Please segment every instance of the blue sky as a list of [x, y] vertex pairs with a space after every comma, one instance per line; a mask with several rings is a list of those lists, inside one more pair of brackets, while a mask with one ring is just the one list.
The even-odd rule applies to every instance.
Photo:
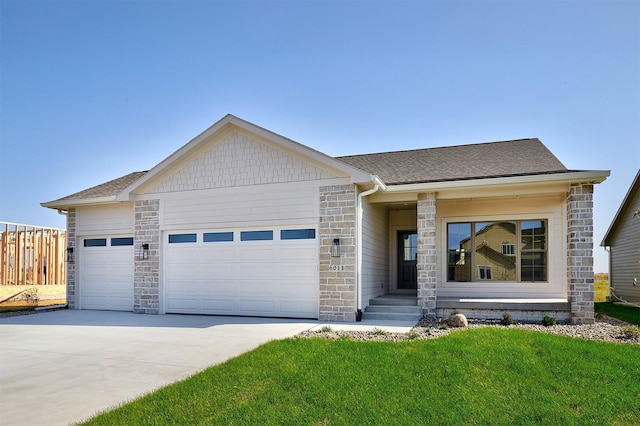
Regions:
[[607, 271], [607, 255], [599, 244], [640, 166], [640, 1], [262, 1], [0, 1], [0, 220], [64, 228], [64, 217], [38, 205], [134, 171], [149, 169], [228, 112], [331, 155], [341, 155], [537, 137], [570, 169], [611, 169], [611, 178], [595, 188], [595, 271]]

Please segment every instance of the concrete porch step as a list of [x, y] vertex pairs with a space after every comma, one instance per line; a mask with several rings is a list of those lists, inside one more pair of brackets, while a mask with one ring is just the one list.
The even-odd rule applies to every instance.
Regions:
[[388, 312], [369, 312], [365, 310], [362, 319], [367, 321], [372, 320], [384, 320], [403, 321], [407, 321], [418, 322], [422, 316], [421, 314], [396, 313]]
[[415, 296], [393, 295], [384, 295], [369, 300], [369, 305], [384, 305], [407, 306], [417, 306], [417, 299]]
[[387, 305], [373, 304], [375, 305], [370, 305], [366, 308], [366, 312], [375, 313], [392, 313], [415, 314], [421, 314], [421, 308], [415, 305], [411, 306], [407, 305]]
[[417, 322], [422, 316], [422, 311], [421, 307], [417, 306], [417, 300], [415, 296], [403, 295], [385, 295], [368, 300], [369, 304], [363, 313], [362, 320], [413, 321]]

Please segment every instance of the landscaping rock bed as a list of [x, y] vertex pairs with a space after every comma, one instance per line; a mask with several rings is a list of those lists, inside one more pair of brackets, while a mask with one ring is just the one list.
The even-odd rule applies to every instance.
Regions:
[[[631, 344], [640, 344], [640, 338], [626, 336], [623, 327], [628, 326], [627, 322], [604, 316], [597, 319], [595, 324], [586, 325], [559, 324], [546, 327], [540, 324], [518, 323], [507, 326], [500, 325], [498, 320], [468, 320], [468, 328], [493, 327], [517, 328], [592, 340]], [[387, 332], [377, 329], [370, 331], [354, 331], [332, 330], [328, 327], [317, 330], [310, 330], [300, 333], [297, 337], [306, 338], [310, 337], [336, 339], [347, 339], [371, 341], [402, 341], [418, 339], [427, 339], [440, 337], [465, 328], [453, 328], [444, 326], [436, 319], [423, 318], [418, 323], [409, 333], [397, 333]]]

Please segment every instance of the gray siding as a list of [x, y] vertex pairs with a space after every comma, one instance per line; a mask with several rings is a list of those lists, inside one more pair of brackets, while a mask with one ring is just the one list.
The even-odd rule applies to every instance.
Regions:
[[[631, 194], [631, 201], [624, 210], [620, 213], [619, 222], [610, 239], [611, 260], [610, 281], [611, 286], [615, 289], [615, 294], [626, 300], [640, 302], [640, 217], [634, 217], [634, 212], [640, 208], [640, 191], [636, 191], [635, 194]], [[634, 286], [634, 279], [638, 280], [638, 284]]]

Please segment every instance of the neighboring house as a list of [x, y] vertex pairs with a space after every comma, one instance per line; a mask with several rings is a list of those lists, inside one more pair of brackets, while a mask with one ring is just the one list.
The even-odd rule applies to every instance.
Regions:
[[640, 302], [640, 214], [636, 214], [640, 209], [640, 170], [639, 170], [619, 208], [600, 246], [609, 247], [609, 279], [610, 285], [614, 290], [614, 294], [626, 301]]
[[[171, 313], [220, 314], [311, 318], [336, 321], [355, 321], [373, 298], [390, 293], [414, 297], [425, 315], [446, 315], [452, 307], [475, 317], [499, 317], [507, 310], [516, 317], [538, 319], [544, 311], [579, 324], [593, 322], [592, 186], [605, 180], [609, 171], [568, 170], [538, 139], [533, 139], [349, 156], [334, 158], [228, 114], [148, 172], [138, 172], [42, 205], [66, 213], [70, 258], [68, 269], [68, 303], [70, 308], [123, 310], [153, 314]], [[455, 251], [464, 250], [465, 276], [455, 272], [463, 257]]]

